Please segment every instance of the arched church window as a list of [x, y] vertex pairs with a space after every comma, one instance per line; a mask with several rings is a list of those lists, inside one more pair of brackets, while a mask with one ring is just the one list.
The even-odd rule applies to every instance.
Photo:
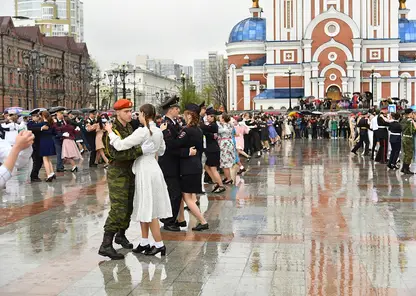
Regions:
[[287, 29], [289, 29], [293, 27], [293, 1], [291, 0], [285, 0], [284, 5], [285, 10], [284, 27]]

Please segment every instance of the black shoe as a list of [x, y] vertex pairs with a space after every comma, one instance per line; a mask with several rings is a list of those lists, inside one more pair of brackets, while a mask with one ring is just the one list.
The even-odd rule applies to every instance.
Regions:
[[352, 151], [350, 152], [357, 156], [358, 154], [354, 151]]
[[175, 224], [176, 226], [181, 227], [187, 227], [187, 222], [185, 221], [181, 221], [183, 222], [176, 221]]
[[115, 243], [120, 244], [123, 248], [128, 249], [133, 249], [133, 244], [129, 242], [125, 235], [125, 230], [120, 230], [115, 236]]
[[90, 168], [99, 166], [96, 164], [90, 164], [89, 166]]
[[388, 164], [387, 167], [391, 170], [395, 169], [395, 167], [390, 164]]
[[233, 184], [233, 180], [232, 179], [230, 180], [225, 179], [223, 182], [224, 185], [229, 185]]
[[221, 193], [227, 190], [226, 189], [226, 188], [222, 186], [219, 186], [215, 188], [212, 193]]
[[164, 246], [160, 248], [156, 248], [154, 245], [152, 248], [144, 253], [144, 255], [149, 256], [154, 256], [158, 254], [159, 253], [161, 253], [161, 256], [165, 256], [166, 254], [166, 247]]
[[76, 165], [75, 167], [71, 169], [71, 172], [78, 172], [78, 169]]
[[113, 260], [120, 260], [124, 259], [124, 255], [117, 252], [113, 247], [112, 243], [114, 235], [114, 233], [109, 232], [105, 232], [104, 234], [103, 241], [100, 247], [98, 254], [104, 256], [111, 258]]
[[139, 243], [138, 247], [132, 250], [135, 253], [140, 254], [144, 252], [150, 251], [151, 248], [149, 244], [145, 246], [141, 246]]
[[49, 177], [44, 181], [48, 182], [52, 182], [54, 178], [54, 176], [50, 176], [52, 177]]
[[41, 182], [43, 181], [39, 178], [31, 178], [31, 182], [33, 183], [37, 182]]
[[175, 224], [171, 225], [164, 225], [163, 228], [165, 230], [175, 232], [179, 232], [181, 231], [179, 227], [180, 226], [178, 226]]
[[58, 169], [55, 171], [60, 172], [65, 172], [65, 169]]
[[209, 227], [208, 223], [202, 225], [200, 222], [196, 227], [192, 228], [193, 231], [197, 231], [208, 230], [209, 228]]

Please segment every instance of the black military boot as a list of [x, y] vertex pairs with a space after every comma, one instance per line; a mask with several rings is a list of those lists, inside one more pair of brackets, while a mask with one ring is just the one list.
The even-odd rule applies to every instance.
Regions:
[[128, 249], [133, 249], [133, 244], [129, 242], [125, 235], [125, 230], [120, 230], [115, 236], [115, 243], [120, 244], [123, 248]]
[[414, 175], [413, 174], [415, 173], [411, 171], [410, 170], [410, 165], [408, 164], [406, 164], [406, 168], [404, 172], [406, 174]]
[[110, 232], [105, 232], [104, 234], [103, 241], [100, 247], [98, 254], [103, 256], [107, 256], [113, 260], [120, 260], [124, 259], [124, 255], [119, 253], [114, 249], [112, 244], [113, 242], [114, 233]]
[[406, 167], [407, 165], [403, 163], [401, 171], [401, 173], [405, 173], [406, 169]]

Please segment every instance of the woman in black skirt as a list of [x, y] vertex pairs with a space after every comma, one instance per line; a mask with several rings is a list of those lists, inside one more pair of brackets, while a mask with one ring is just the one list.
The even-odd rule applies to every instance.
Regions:
[[[200, 231], [208, 229], [209, 226], [199, 209], [196, 203], [197, 201], [197, 194], [202, 193], [202, 163], [203, 141], [203, 133], [199, 126], [200, 122], [199, 111], [199, 106], [195, 104], [189, 104], [185, 107], [184, 118], [186, 125], [180, 133], [177, 139], [171, 139], [173, 144], [180, 149], [180, 178], [181, 188], [183, 195], [183, 199], [192, 213], [199, 221], [198, 225], [191, 230]], [[178, 219], [178, 220], [182, 222], [184, 217], [183, 210], [183, 204]], [[164, 123], [161, 127], [162, 132], [167, 127]]]
[[206, 112], [208, 124], [201, 124], [201, 128], [205, 137], [206, 141], [205, 154], [206, 155], [205, 170], [216, 184], [212, 192], [215, 193], [221, 193], [226, 190], [217, 169], [220, 165], [220, 156], [221, 154], [219, 145], [217, 141], [218, 127], [215, 116], [220, 114], [216, 110], [212, 108], [207, 108]]

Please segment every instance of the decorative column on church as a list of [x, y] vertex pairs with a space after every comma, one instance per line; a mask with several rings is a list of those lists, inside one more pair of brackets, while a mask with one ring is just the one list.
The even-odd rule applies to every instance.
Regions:
[[356, 62], [354, 65], [354, 91], [352, 92], [361, 92], [361, 62]]
[[303, 41], [304, 57], [304, 62], [307, 63], [307, 62], [311, 62], [312, 58], [311, 52], [312, 46], [312, 40], [303, 40], [302, 43]]
[[320, 78], [316, 79], [318, 80], [318, 90], [319, 96], [317, 97], [321, 98], [325, 98], [325, 78]]
[[354, 79], [353, 81], [354, 73], [354, 68], [355, 62], [346, 62], [347, 68], [347, 73], [348, 83], [347, 92], [349, 92], [352, 94], [354, 91]]
[[353, 43], [353, 58], [355, 62], [361, 61], [361, 47], [362, 39], [352, 39]]
[[250, 110], [251, 108], [250, 104], [251, 99], [250, 92], [250, 74], [248, 74], [244, 73], [244, 79], [242, 83], [243, 83], [244, 87], [244, 110]]
[[229, 68], [229, 102], [232, 109], [232, 110], [236, 110], [237, 108], [237, 85], [236, 70], [235, 72], [236, 67], [233, 63]]
[[345, 93], [349, 91], [348, 88], [348, 82], [349, 78], [347, 77], [343, 77], [341, 78], [342, 82], [342, 93]]
[[303, 68], [304, 74], [304, 94], [305, 96], [309, 96], [312, 95], [311, 88], [311, 68], [310, 64], [304, 64], [304, 70]]
[[318, 78], [311, 78], [312, 88], [312, 93], [311, 95], [317, 98], [319, 98], [318, 85]]

